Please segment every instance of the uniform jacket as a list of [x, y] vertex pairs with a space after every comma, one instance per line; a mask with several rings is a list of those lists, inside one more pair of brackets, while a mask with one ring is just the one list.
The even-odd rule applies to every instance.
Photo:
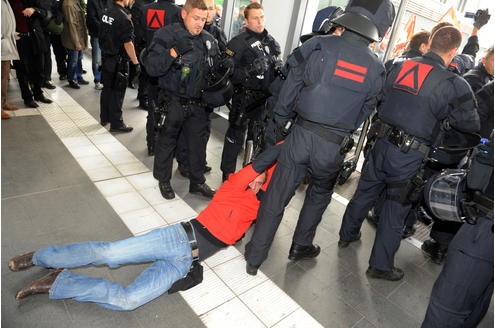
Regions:
[[[206, 227], [211, 234], [224, 243], [231, 245], [236, 243], [244, 234], [256, 218], [260, 203], [256, 195], [248, 188], [248, 184], [259, 174], [253, 169], [252, 165], [248, 165], [236, 173], [232, 174], [228, 178], [215, 193], [214, 197], [210, 203], [199, 215], [197, 219], [202, 225]], [[268, 171], [267, 178], [262, 188], [264, 191], [268, 185], [275, 166], [274, 164]]]
[[437, 137], [438, 127], [446, 119], [450, 126], [464, 132], [479, 132], [480, 124], [473, 93], [465, 80], [456, 74], [447, 70], [444, 62], [437, 54], [430, 52], [421, 57], [404, 61], [393, 66], [388, 76], [385, 84], [383, 101], [378, 109], [378, 116], [380, 120], [419, 138], [427, 144], [432, 144]]
[[80, 0], [64, 0], [62, 8], [64, 16], [64, 27], [62, 31], [61, 37], [62, 43], [65, 48], [72, 50], [76, 50], [76, 45], [80, 44], [84, 50], [88, 47], [88, 31], [86, 25], [86, 21], [84, 12], [79, 1]]
[[341, 36], [316, 36], [307, 41], [287, 59], [290, 69], [288, 76], [280, 91], [278, 101], [274, 109], [277, 122], [282, 126], [292, 116], [294, 108], [299, 116], [307, 120], [324, 125], [331, 129], [336, 133], [347, 134], [358, 128], [374, 109], [380, 97], [385, 75], [384, 66], [375, 54], [368, 47], [369, 42], [360, 36], [351, 32], [346, 32]]
[[468, 82], [472, 89], [475, 93], [480, 89], [486, 84], [492, 80], [493, 80], [493, 76], [489, 75], [489, 74], [483, 64], [483, 63], [480, 62], [479, 64], [465, 74], [463, 75], [464, 79]]
[[16, 25], [15, 17], [11, 7], [7, 0], [2, 0], [1, 15], [1, 60], [4, 61], [18, 60], [19, 56], [16, 45], [16, 41], [15, 39], [16, 33], [15, 29]]
[[98, 38], [100, 33], [101, 20], [104, 10], [107, 6], [107, 0], [87, 0], [87, 8], [86, 23], [88, 30], [88, 32], [91, 37]]
[[[245, 32], [242, 32], [229, 41], [227, 45], [226, 54], [232, 57], [234, 64], [234, 71], [231, 80], [234, 85], [241, 85], [247, 89], [256, 90], [267, 90], [272, 81], [275, 79], [274, 65], [278, 57], [281, 53], [280, 46], [276, 40], [270, 35], [266, 29], [261, 33], [257, 33], [246, 28]], [[256, 59], [266, 58], [270, 64], [268, 69], [265, 73], [258, 75], [255, 73], [250, 73], [247, 71], [251, 70]]]
[[[192, 99], [201, 97], [201, 92], [207, 86], [206, 76], [209, 72], [215, 69], [220, 57], [220, 53], [216, 39], [210, 34], [204, 30], [197, 36], [191, 35], [182, 22], [166, 26], [155, 32], [150, 46], [148, 50], [148, 55], [143, 58], [147, 73], [151, 76], [155, 76], [159, 78], [159, 87], [167, 93], [184, 98]], [[170, 49], [174, 47], [178, 41], [184, 38], [190, 39], [193, 45], [193, 50], [183, 55], [181, 59], [177, 58], [173, 58], [170, 54]], [[184, 74], [182, 68], [187, 66], [187, 74]]]

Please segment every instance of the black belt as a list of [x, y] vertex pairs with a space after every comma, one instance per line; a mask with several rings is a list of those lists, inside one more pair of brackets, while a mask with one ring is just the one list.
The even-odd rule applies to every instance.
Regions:
[[406, 153], [411, 150], [415, 150], [420, 152], [426, 156], [429, 152], [431, 147], [423, 142], [419, 141], [415, 136], [408, 134], [406, 132], [395, 127], [393, 127], [387, 133], [388, 137], [388, 141], [398, 147], [402, 152]]
[[200, 98], [186, 98], [175, 95], [172, 95], [168, 94], [171, 98], [175, 99], [182, 105], [199, 105], [202, 103]]
[[199, 250], [198, 246], [193, 227], [189, 221], [185, 222], [180, 222], [183, 227], [186, 233], [189, 240], [189, 244], [191, 245], [191, 252], [193, 259], [193, 261], [198, 261], [199, 257]]
[[328, 128], [321, 124], [304, 119], [300, 116], [296, 119], [296, 124], [314, 133], [319, 136], [328, 141], [336, 144], [341, 145], [346, 137], [338, 134], [332, 131]]
[[30, 36], [30, 32], [17, 32], [20, 37], [28, 37]]

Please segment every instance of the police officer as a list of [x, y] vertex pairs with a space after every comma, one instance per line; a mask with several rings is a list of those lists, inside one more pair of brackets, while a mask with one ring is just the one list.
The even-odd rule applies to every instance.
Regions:
[[445, 264], [433, 287], [425, 317], [422, 324], [423, 328], [436, 327], [477, 327], [489, 308], [493, 293], [494, 238], [493, 233], [493, 134], [488, 143], [479, 147], [479, 151], [473, 158], [467, 177], [467, 185], [468, 195], [471, 199], [470, 205], [474, 215], [474, 224], [464, 223], [454, 237], [449, 247]]
[[215, 191], [206, 184], [203, 172], [206, 154], [206, 144], [202, 135], [207, 127], [208, 122], [205, 107], [201, 100], [202, 91], [206, 86], [206, 76], [215, 69], [220, 53], [216, 40], [207, 32], [203, 30], [207, 17], [207, 8], [203, 0], [187, 0], [181, 12], [183, 22], [165, 26], [154, 34], [152, 43], [144, 62], [149, 75], [158, 77], [160, 92], [160, 96], [167, 111], [166, 117], [155, 145], [155, 158], [153, 170], [153, 175], [159, 182], [159, 187], [163, 197], [167, 199], [175, 198], [175, 194], [170, 184], [172, 165], [177, 139], [181, 130], [185, 130], [187, 137], [189, 162], [191, 170], [189, 192], [197, 193], [209, 198], [213, 197]]
[[275, 78], [275, 67], [279, 62], [280, 46], [264, 27], [264, 14], [263, 7], [258, 3], [252, 3], [245, 8], [244, 13], [246, 27], [245, 31], [233, 38], [227, 45], [226, 54], [234, 60], [234, 73], [231, 80], [235, 90], [229, 115], [229, 126], [225, 136], [222, 154], [221, 167], [223, 180], [227, 179], [229, 174], [235, 172], [237, 157], [242, 147], [246, 130], [248, 129], [247, 140], [253, 140], [253, 131], [256, 125], [260, 125], [265, 116], [264, 105], [269, 95], [268, 89], [271, 83]]
[[122, 107], [127, 85], [127, 77], [129, 70], [129, 59], [138, 71], [140, 69], [133, 42], [133, 25], [127, 11], [124, 7], [129, 6], [131, 0], [114, 0], [114, 3], [105, 10], [102, 17], [100, 44], [102, 52], [102, 78], [103, 88], [100, 99], [100, 122], [103, 127], [110, 122], [110, 132], [131, 132], [133, 128], [124, 124], [122, 116]]
[[[226, 49], [227, 43], [226, 35], [220, 27], [216, 25], [214, 20], [216, 13], [215, 0], [205, 0], [205, 3], [208, 9], [208, 17], [205, 25], [204, 30], [211, 34], [218, 42], [219, 49], [223, 55]], [[190, 178], [190, 171], [187, 156], [188, 151], [187, 148], [187, 142], [185, 133], [181, 131], [177, 144], [176, 158], [178, 163], [178, 169], [181, 175], [187, 178]], [[211, 122], [210, 115], [208, 115], [208, 124], [207, 128], [204, 132], [204, 137], [207, 143], [209, 139], [211, 128]], [[211, 167], [207, 166], [205, 161], [204, 173], [211, 171]], [[205, 109], [211, 114], [213, 110], [212, 106]]]
[[395, 9], [389, 0], [381, 0], [364, 2], [357, 0], [349, 3], [344, 14], [334, 19], [335, 23], [346, 28], [342, 36], [316, 36], [307, 41], [286, 60], [290, 66], [289, 74], [281, 89], [279, 99], [274, 110], [276, 120], [282, 129], [294, 110], [298, 113], [296, 122], [284, 143], [278, 160], [279, 164], [275, 170], [272, 183], [262, 201], [252, 239], [246, 246], [245, 256], [247, 263], [246, 271], [250, 274], [256, 274], [258, 266], [265, 260], [275, 233], [283, 215], [284, 209], [307, 172], [311, 174], [312, 179], [307, 189], [304, 202], [294, 234], [289, 255], [290, 260], [316, 257], [320, 251], [320, 247], [313, 244], [316, 229], [331, 198], [334, 184], [344, 158], [343, 149], [350, 138], [353, 131], [358, 128], [375, 107], [382, 88], [385, 75], [383, 64], [369, 48], [369, 43], [382, 39], [395, 17]]
[[[182, 19], [180, 15], [181, 9], [169, 0], [159, 0], [142, 6], [135, 10], [133, 17], [136, 23], [136, 39], [141, 49], [149, 48], [154, 34], [157, 30], [167, 25], [180, 22]], [[156, 137], [156, 132], [154, 119], [155, 111], [157, 104], [158, 82], [156, 77], [149, 76], [143, 63], [141, 61], [141, 73], [139, 77], [138, 97], [139, 101], [139, 107], [146, 109], [148, 113], [146, 121], [146, 138], [148, 155], [153, 156]]]
[[468, 84], [462, 78], [446, 69], [456, 52], [462, 40], [461, 34], [455, 27], [445, 27], [438, 30], [433, 36], [429, 52], [419, 58], [414, 58], [394, 65], [388, 74], [384, 89], [384, 98], [378, 110], [378, 117], [384, 126], [364, 166], [356, 192], [346, 209], [340, 231], [339, 248], [347, 247], [349, 243], [360, 239], [360, 230], [363, 220], [379, 193], [385, 189], [386, 198], [380, 213], [380, 218], [367, 272], [368, 277], [395, 281], [402, 279], [404, 273], [401, 269], [394, 267], [394, 256], [400, 244], [404, 220], [418, 191], [422, 186], [421, 168], [424, 160], [436, 138], [442, 123], [463, 132], [475, 132], [479, 130], [479, 120], [473, 96]]
[[472, 69], [465, 74], [463, 76], [470, 85], [473, 91], [476, 92], [493, 79], [494, 69], [494, 48], [492, 45], [486, 52], [479, 63]]

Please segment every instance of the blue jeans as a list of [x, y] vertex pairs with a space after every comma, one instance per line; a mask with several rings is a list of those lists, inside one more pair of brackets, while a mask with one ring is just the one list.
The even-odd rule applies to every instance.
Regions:
[[69, 48], [68, 53], [67, 65], [68, 67], [68, 79], [69, 81], [78, 82], [78, 81], [83, 79], [82, 72], [82, 61], [83, 53], [82, 51], [70, 50]]
[[181, 224], [156, 229], [143, 235], [112, 242], [86, 242], [69, 244], [62, 246], [49, 246], [36, 251], [33, 257], [33, 264], [49, 268], [71, 268], [90, 265], [101, 265], [105, 264], [112, 268], [129, 263], [154, 262], [143, 271], [131, 284], [125, 287], [118, 283], [108, 281], [104, 279], [89, 277], [73, 273], [66, 269], [59, 274], [49, 291], [49, 299], [64, 299], [69, 298], [82, 302], [93, 302], [107, 309], [125, 311], [133, 310], [165, 293], [173, 283], [186, 275], [192, 263], [191, 248], [187, 234]]
[[94, 82], [96, 83], [101, 82], [101, 73], [99, 70], [99, 65], [101, 65], [101, 49], [99, 43], [99, 39], [96, 37], [90, 37], [90, 41], [92, 49], [92, 70], [94, 77]]

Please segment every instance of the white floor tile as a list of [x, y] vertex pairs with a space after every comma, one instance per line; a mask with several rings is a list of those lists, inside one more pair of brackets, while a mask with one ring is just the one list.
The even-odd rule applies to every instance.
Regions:
[[105, 167], [90, 169], [85, 170], [86, 173], [93, 182], [116, 178], [121, 177], [121, 175], [119, 171], [113, 166], [108, 166], [106, 167]]
[[153, 176], [152, 172], [146, 172], [148, 173], [139, 174], [131, 176], [126, 177], [137, 190], [145, 189], [153, 187], [158, 187], [158, 182]]
[[160, 227], [168, 225], [163, 218], [151, 207], [146, 208], [121, 214], [121, 218], [124, 223], [133, 234], [140, 234]]
[[181, 295], [186, 301], [197, 315], [202, 315], [224, 303], [234, 298], [235, 296], [231, 290], [210, 270], [204, 272], [204, 277], [202, 283], [188, 290], [180, 292]]
[[100, 191], [104, 197], [109, 197], [121, 194], [129, 193], [135, 191], [134, 187], [123, 177], [114, 179], [97, 182], [95, 184]]
[[89, 136], [88, 138], [97, 146], [104, 144], [118, 142], [118, 141], [114, 136], [109, 133], [105, 133], [107, 134], [101, 134]]
[[165, 203], [156, 205], [155, 208], [160, 215], [169, 223], [173, 223], [196, 217], [197, 213], [186, 203], [181, 199], [174, 199]]
[[163, 198], [161, 194], [157, 185], [153, 187], [139, 190], [139, 192], [150, 204], [154, 206], [162, 204], [165, 204], [170, 201]]
[[132, 175], [143, 173], [149, 171], [148, 167], [146, 166], [141, 162], [137, 160], [135, 162], [119, 164], [116, 165], [116, 168], [120, 171], [123, 176], [127, 176]]
[[115, 152], [105, 153], [105, 155], [114, 165], [128, 163], [133, 162], [137, 160], [135, 156], [131, 153], [129, 151], [125, 150], [126, 151], [121, 151]]
[[250, 309], [254, 314], [255, 312], [262, 322], [269, 327], [270, 327], [283, 319], [300, 307], [286, 294], [274, 284], [271, 280], [268, 280], [241, 295], [239, 297]]
[[247, 308], [239, 299], [235, 298], [205, 314], [201, 318], [202, 322], [208, 327], [215, 327], [256, 328], [263, 328], [266, 326]]
[[99, 155], [85, 157], [81, 158], [78, 158], [77, 161], [80, 165], [85, 171], [90, 170], [101, 168], [109, 167], [113, 167], [110, 161], [102, 154], [97, 154]]
[[80, 146], [72, 147], [68, 148], [71, 153], [76, 159], [89, 156], [94, 156], [100, 154], [100, 152], [97, 148], [97, 147], [91, 144], [91, 145], [84, 146]]
[[234, 293], [238, 295], [249, 290], [262, 283], [268, 279], [262, 272], [258, 272], [257, 276], [254, 276], [247, 274], [245, 269], [246, 265], [246, 261], [240, 256], [229, 261], [217, 266], [212, 269], [228, 287], [232, 289]]
[[136, 192], [128, 192], [130, 193], [121, 194], [113, 196], [105, 197], [115, 211], [120, 215], [124, 214], [124, 213], [141, 209], [149, 208], [149, 204]]
[[214, 255], [205, 260], [209, 267], [213, 268], [217, 266], [218, 265], [237, 257], [242, 257], [242, 255], [235, 247], [231, 246], [228, 247], [223, 249], [218, 252]]
[[41, 115], [42, 114], [38, 111], [30, 108], [19, 108], [18, 110], [14, 111], [9, 111], [8, 113], [16, 117], [31, 116], [37, 115]]
[[62, 141], [67, 148], [74, 147], [92, 146], [92, 142], [86, 137], [85, 136], [82, 136], [78, 137], [73, 137], [61, 138]]
[[273, 326], [273, 328], [305, 328], [309, 327], [314, 328], [319, 328], [319, 327], [323, 328], [324, 327], [305, 311], [300, 308], [281, 321]]
[[[119, 141], [115, 139], [114, 142], [109, 142], [97, 144], [96, 145], [103, 153], [108, 154], [106, 153], [123, 152], [128, 152], [127, 148], [124, 147]], [[109, 134], [103, 134], [103, 136], [107, 136]]]

